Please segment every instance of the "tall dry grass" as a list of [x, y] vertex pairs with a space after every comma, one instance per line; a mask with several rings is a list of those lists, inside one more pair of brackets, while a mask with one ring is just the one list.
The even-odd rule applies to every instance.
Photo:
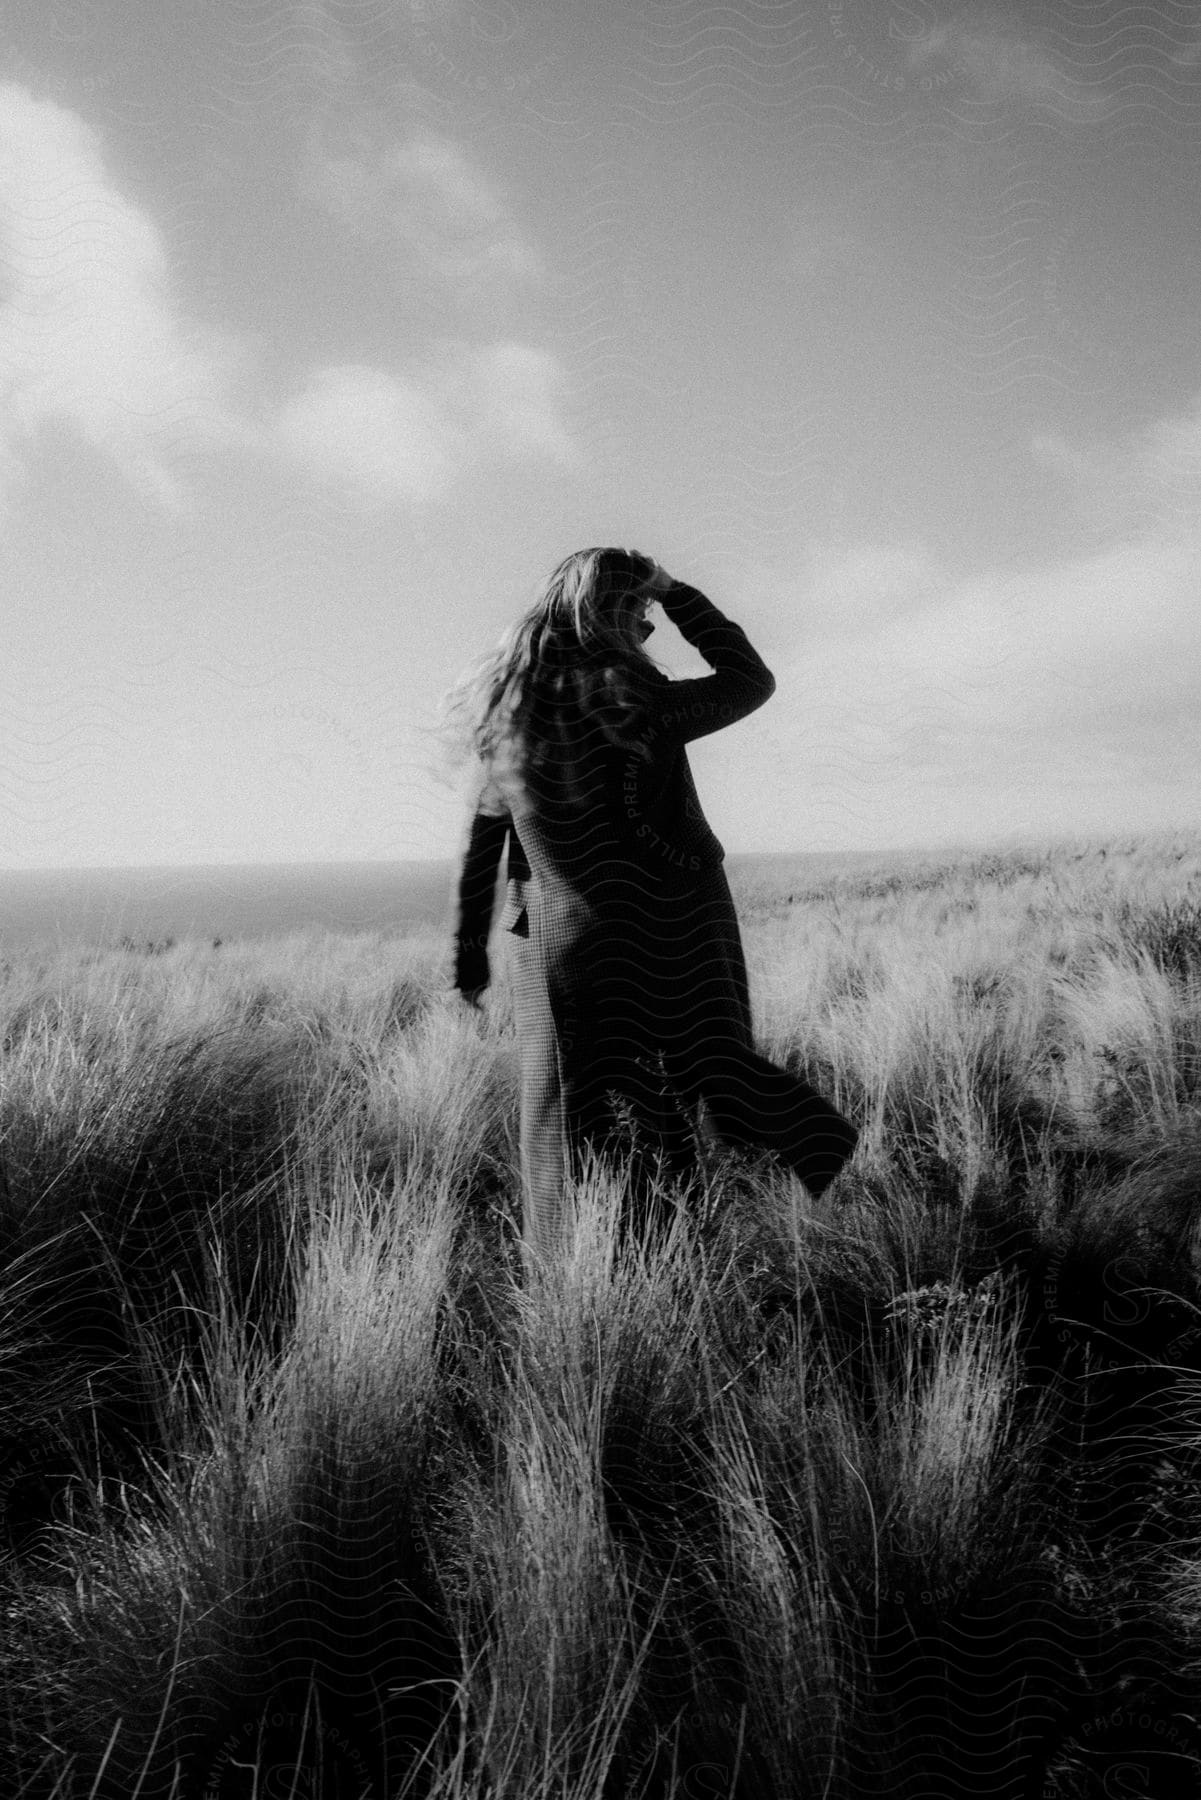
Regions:
[[1, 989], [0, 1481], [7, 1552], [0, 1576], [9, 1790], [25, 1796], [236, 1793], [645, 1796], [1094, 1792], [1133, 1743], [1154, 1781], [1201, 1758], [1201, 1354], [1198, 1237], [1201, 842], [1182, 835], [837, 871], [815, 892], [739, 894], [762, 1045], [834, 1095], [865, 1129], [855, 1162], [820, 1202], [748, 1154], [712, 1152], [702, 1191], [652, 1243], [628, 1243], [619, 1168], [592, 1166], [578, 1187], [571, 1252], [552, 1280], [524, 1280], [518, 1247], [513, 1008], [502, 961], [486, 1017], [466, 1013], [445, 990], [445, 945], [312, 934], [269, 943], [60, 950], [5, 964]]

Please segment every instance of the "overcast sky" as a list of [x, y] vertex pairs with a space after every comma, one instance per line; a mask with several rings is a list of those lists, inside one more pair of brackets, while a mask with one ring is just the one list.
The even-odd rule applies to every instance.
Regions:
[[[1196, 822], [1201, 738], [1201, 23], [1193, 0], [1028, 0], [1002, 7], [914, 0], [157, 0], [6, 0], [0, 32], [0, 864], [21, 867], [447, 856], [462, 840], [458, 800], [431, 773], [430, 727], [441, 691], [529, 603], [537, 581], [569, 550], [606, 541], [647, 550], [741, 623], [778, 678], [766, 708], [691, 752], [704, 805], [728, 851], [892, 848]], [[668, 626], [648, 646], [677, 675], [703, 667]]]

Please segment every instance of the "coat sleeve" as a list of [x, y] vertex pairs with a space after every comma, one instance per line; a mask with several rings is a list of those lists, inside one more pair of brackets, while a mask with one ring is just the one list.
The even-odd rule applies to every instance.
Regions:
[[454, 935], [454, 987], [467, 991], [488, 985], [490, 971], [487, 953], [499, 865], [513, 826], [508, 809], [497, 809], [495, 802], [486, 795], [478, 801], [470, 823], [457, 883]]
[[751, 645], [743, 629], [727, 618], [698, 589], [678, 583], [660, 598], [665, 613], [714, 670], [713, 675], [665, 683], [646, 716], [652, 742], [683, 744], [716, 731], [743, 718], [765, 703], [775, 691], [775, 677]]

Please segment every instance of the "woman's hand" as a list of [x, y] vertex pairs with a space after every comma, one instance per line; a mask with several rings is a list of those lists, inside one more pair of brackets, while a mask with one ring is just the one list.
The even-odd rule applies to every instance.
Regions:
[[654, 558], [639, 550], [627, 550], [625, 553], [632, 563], [646, 566], [649, 572], [640, 582], [638, 590], [643, 595], [658, 597], [669, 590], [675, 584], [673, 580]]
[[653, 576], [645, 585], [644, 591], [657, 597], [661, 596], [670, 590], [676, 584], [674, 579], [656, 562]]

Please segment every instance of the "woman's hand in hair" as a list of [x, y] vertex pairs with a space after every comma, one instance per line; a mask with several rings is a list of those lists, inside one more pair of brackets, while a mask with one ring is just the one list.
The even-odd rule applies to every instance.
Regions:
[[644, 586], [644, 592], [657, 597], [661, 596], [670, 590], [676, 584], [673, 578], [656, 562], [653, 566], [653, 573]]

